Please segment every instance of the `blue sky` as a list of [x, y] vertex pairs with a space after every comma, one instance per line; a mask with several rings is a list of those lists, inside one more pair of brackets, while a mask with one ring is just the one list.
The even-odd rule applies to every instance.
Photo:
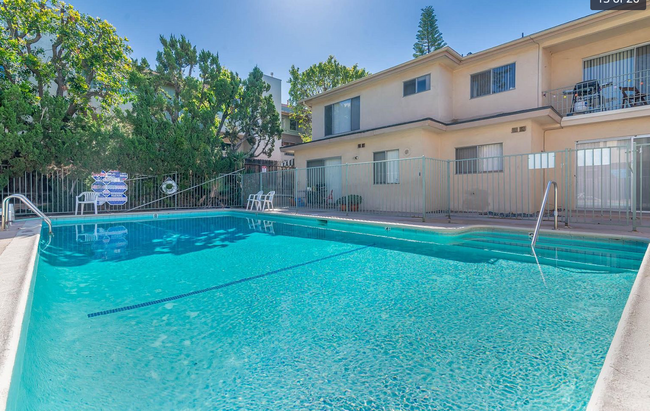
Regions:
[[434, 6], [445, 41], [459, 53], [476, 52], [532, 33], [593, 13], [589, 8], [589, 0], [529, 0], [523, 1], [501, 0], [454, 0], [440, 1], [400, 0], [237, 0], [233, 1], [211, 0], [67, 0], [82, 12], [105, 19], [116, 27], [120, 35], [128, 38], [135, 58], [146, 57], [154, 67], [159, 35], [184, 34], [198, 47], [219, 53], [222, 64], [244, 77], [256, 64], [265, 72], [283, 80], [283, 103], [288, 98], [288, 71], [292, 64], [302, 69], [325, 59], [332, 54], [345, 65], [356, 63], [374, 73], [411, 59], [421, 9], [428, 5]]

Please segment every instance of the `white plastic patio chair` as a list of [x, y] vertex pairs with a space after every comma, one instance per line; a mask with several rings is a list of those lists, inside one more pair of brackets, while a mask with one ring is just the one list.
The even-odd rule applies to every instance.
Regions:
[[81, 205], [81, 215], [84, 215], [84, 210], [85, 204], [94, 204], [94, 213], [97, 214], [98, 210], [97, 200], [98, 194], [94, 192], [83, 192], [76, 197], [75, 206], [75, 216], [78, 212], [79, 205]]
[[265, 209], [272, 210], [274, 207], [273, 203], [275, 192], [276, 191], [271, 191], [266, 195], [265, 195], [262, 201], [262, 211], [267, 210]]
[[262, 203], [261, 204], [261, 199], [264, 193], [261, 189], [260, 191], [255, 194], [250, 194], [248, 198], [246, 209], [247, 210], [253, 210], [254, 206], [257, 210], [261, 209]]

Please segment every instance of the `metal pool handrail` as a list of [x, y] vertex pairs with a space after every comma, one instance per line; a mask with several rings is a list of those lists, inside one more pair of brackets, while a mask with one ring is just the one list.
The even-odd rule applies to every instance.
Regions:
[[558, 201], [558, 187], [556, 181], [549, 181], [546, 188], [542, 202], [539, 215], [537, 221], [532, 237], [531, 243], [531, 247], [534, 248], [536, 244], [545, 208], [547, 203], [550, 190], [552, 185], [554, 188], [554, 230], [558, 230], [558, 209], [557, 205]]
[[1, 230], [7, 230], [8, 214], [8, 203], [11, 198], [15, 198], [20, 200], [38, 216], [44, 220], [48, 226], [50, 235], [53, 235], [52, 228], [52, 223], [50, 218], [49, 218], [43, 213], [25, 196], [21, 194], [13, 194], [4, 198], [2, 203], [2, 207]]

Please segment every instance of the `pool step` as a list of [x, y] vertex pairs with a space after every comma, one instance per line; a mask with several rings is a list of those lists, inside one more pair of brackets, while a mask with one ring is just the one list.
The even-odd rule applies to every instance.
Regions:
[[[576, 244], [575, 240], [570, 244], [559, 242], [554, 242], [552, 237], [551, 241], [539, 242], [536, 251], [537, 256], [546, 263], [577, 264], [586, 267], [599, 267], [616, 269], [637, 270], [643, 257], [643, 252], [628, 250], [612, 250], [600, 247], [593, 248]], [[481, 233], [480, 235], [465, 235], [462, 241], [454, 242], [458, 246], [510, 254], [532, 255], [530, 244], [525, 237], [506, 235]]]
[[[611, 243], [576, 240], [570, 240], [554, 238], [539, 238], [535, 251], [543, 250], [562, 251], [567, 251], [579, 254], [592, 255], [614, 255], [618, 258], [625, 258], [634, 260], [638, 260], [642, 259], [645, 253], [645, 245], [642, 247], [633, 243], [628, 245], [620, 243]], [[486, 241], [500, 243], [528, 248], [530, 247], [530, 241], [526, 238], [521, 236], [503, 235], [489, 233], [485, 235], [466, 237], [465, 240], [478, 241]]]

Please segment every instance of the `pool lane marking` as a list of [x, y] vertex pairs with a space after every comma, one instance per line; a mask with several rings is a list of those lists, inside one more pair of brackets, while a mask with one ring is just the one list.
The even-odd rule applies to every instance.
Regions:
[[301, 267], [322, 261], [353, 253], [372, 247], [374, 244], [369, 245], [331, 255], [317, 259], [260, 274], [255, 276], [247, 277], [227, 283], [206, 288], [177, 295], [143, 303], [136, 304], [113, 309], [95, 312], [86, 315], [89, 318], [106, 315], [164, 303], [203, 293], [220, 289], [231, 286], [258, 279], [275, 274]]

